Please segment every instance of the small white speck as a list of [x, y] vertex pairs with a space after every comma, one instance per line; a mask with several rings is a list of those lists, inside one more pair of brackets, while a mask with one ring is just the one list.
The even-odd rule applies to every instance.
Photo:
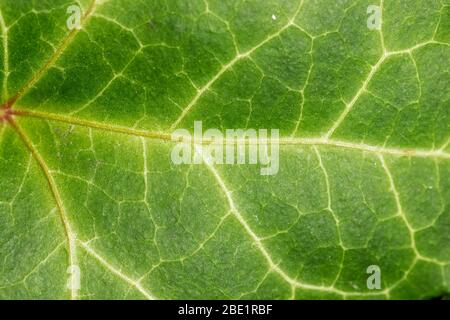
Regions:
[[272, 20], [276, 20], [277, 18], [275, 14], [272, 15]]

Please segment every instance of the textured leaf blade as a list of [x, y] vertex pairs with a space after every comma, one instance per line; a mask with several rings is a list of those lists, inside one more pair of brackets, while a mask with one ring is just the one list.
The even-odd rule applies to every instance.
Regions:
[[[140, 2], [123, 0], [82, 2], [82, 29], [69, 32], [66, 27], [68, 0], [41, 3], [4, 1], [0, 6], [2, 34], [2, 102], [0, 137], [1, 212], [0, 251], [4, 266], [0, 274], [0, 293], [3, 298], [148, 298], [224, 298], [302, 299], [309, 298], [431, 298], [450, 291], [449, 187], [449, 37], [444, 28], [449, 6], [437, 1], [393, 1], [383, 4], [383, 27], [379, 32], [366, 28], [366, 10], [372, 1], [253, 1], [249, 2], [197, 1]], [[204, 128], [280, 128], [280, 172], [274, 176], [259, 176], [259, 166], [196, 165], [175, 167], [169, 156], [175, 144], [170, 135], [175, 128], [191, 128], [196, 120], [202, 120]], [[368, 290], [366, 268], [374, 264], [382, 269], [382, 290]], [[80, 287], [68, 288], [70, 265], [79, 267]], [[405, 13], [411, 18], [402, 24]]]

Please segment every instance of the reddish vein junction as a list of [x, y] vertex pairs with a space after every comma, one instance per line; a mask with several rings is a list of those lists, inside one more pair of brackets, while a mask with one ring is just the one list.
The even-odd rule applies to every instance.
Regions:
[[12, 108], [14, 104], [17, 99], [15, 98], [8, 100], [7, 102], [1, 105], [0, 106], [0, 122], [11, 121], [13, 116], [15, 113], [15, 112]]

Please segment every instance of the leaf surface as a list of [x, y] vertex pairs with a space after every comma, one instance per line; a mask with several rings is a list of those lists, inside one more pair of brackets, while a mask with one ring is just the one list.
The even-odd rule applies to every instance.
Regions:
[[[438, 0], [243, 1], [203, 0], [182, 1], [80, 0], [81, 29], [67, 30], [67, 8], [75, 3], [65, 0], [31, 1], [2, 0], [0, 4], [0, 81], [1, 85], [0, 134], [0, 298], [9, 299], [311, 299], [432, 298], [450, 293], [450, 32], [450, 1]], [[174, 165], [169, 155], [176, 144], [170, 134], [177, 128], [193, 129], [194, 121], [202, 121], [204, 129], [280, 129], [280, 167], [277, 175], [262, 176], [256, 165]], [[367, 28], [368, 6], [379, 5], [383, 14], [381, 31]], [[373, 264], [381, 268], [381, 290], [368, 290], [366, 269]], [[80, 284], [74, 287], [73, 274], [79, 272]]]

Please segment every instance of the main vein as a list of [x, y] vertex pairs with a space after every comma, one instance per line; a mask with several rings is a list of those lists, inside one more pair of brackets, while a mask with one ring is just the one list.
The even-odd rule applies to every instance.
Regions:
[[45, 75], [46, 71], [50, 69], [55, 63], [59, 58], [65, 50], [72, 42], [75, 37], [79, 32], [88, 19], [94, 12], [97, 4], [96, 0], [92, 0], [90, 5], [84, 14], [81, 18], [80, 22], [81, 24], [81, 28], [75, 28], [70, 31], [63, 39], [59, 46], [49, 59], [29, 80], [19, 89], [17, 93], [13, 98], [13, 102], [18, 100], [30, 89]]
[[[56, 183], [45, 161], [19, 124], [13, 119], [8, 121], [18, 134], [42, 170], [50, 188], [52, 194], [55, 200], [58, 210], [60, 219], [67, 239], [69, 256], [69, 266], [73, 266], [77, 265], [76, 248], [76, 236], [71, 227]], [[77, 286], [71, 285], [71, 297], [74, 301], [78, 297]]]
[[[446, 149], [427, 150], [400, 148], [391, 148], [361, 143], [357, 143], [327, 138], [300, 138], [287, 137], [279, 139], [279, 145], [307, 145], [326, 146], [339, 148], [352, 149], [377, 154], [385, 154], [399, 156], [426, 158], [437, 158], [450, 159], [450, 154], [444, 151]], [[190, 137], [174, 138], [171, 133], [159, 132], [137, 129], [116, 125], [112, 125], [99, 122], [43, 112], [27, 110], [16, 110], [14, 115], [21, 116], [26, 116], [49, 121], [56, 121], [89, 128], [111, 132], [166, 141], [196, 143], [194, 139]], [[273, 143], [267, 139], [229, 139], [223, 138], [223, 144], [230, 144], [241, 143], [252, 144]], [[212, 143], [206, 139], [202, 139], [203, 145]]]

